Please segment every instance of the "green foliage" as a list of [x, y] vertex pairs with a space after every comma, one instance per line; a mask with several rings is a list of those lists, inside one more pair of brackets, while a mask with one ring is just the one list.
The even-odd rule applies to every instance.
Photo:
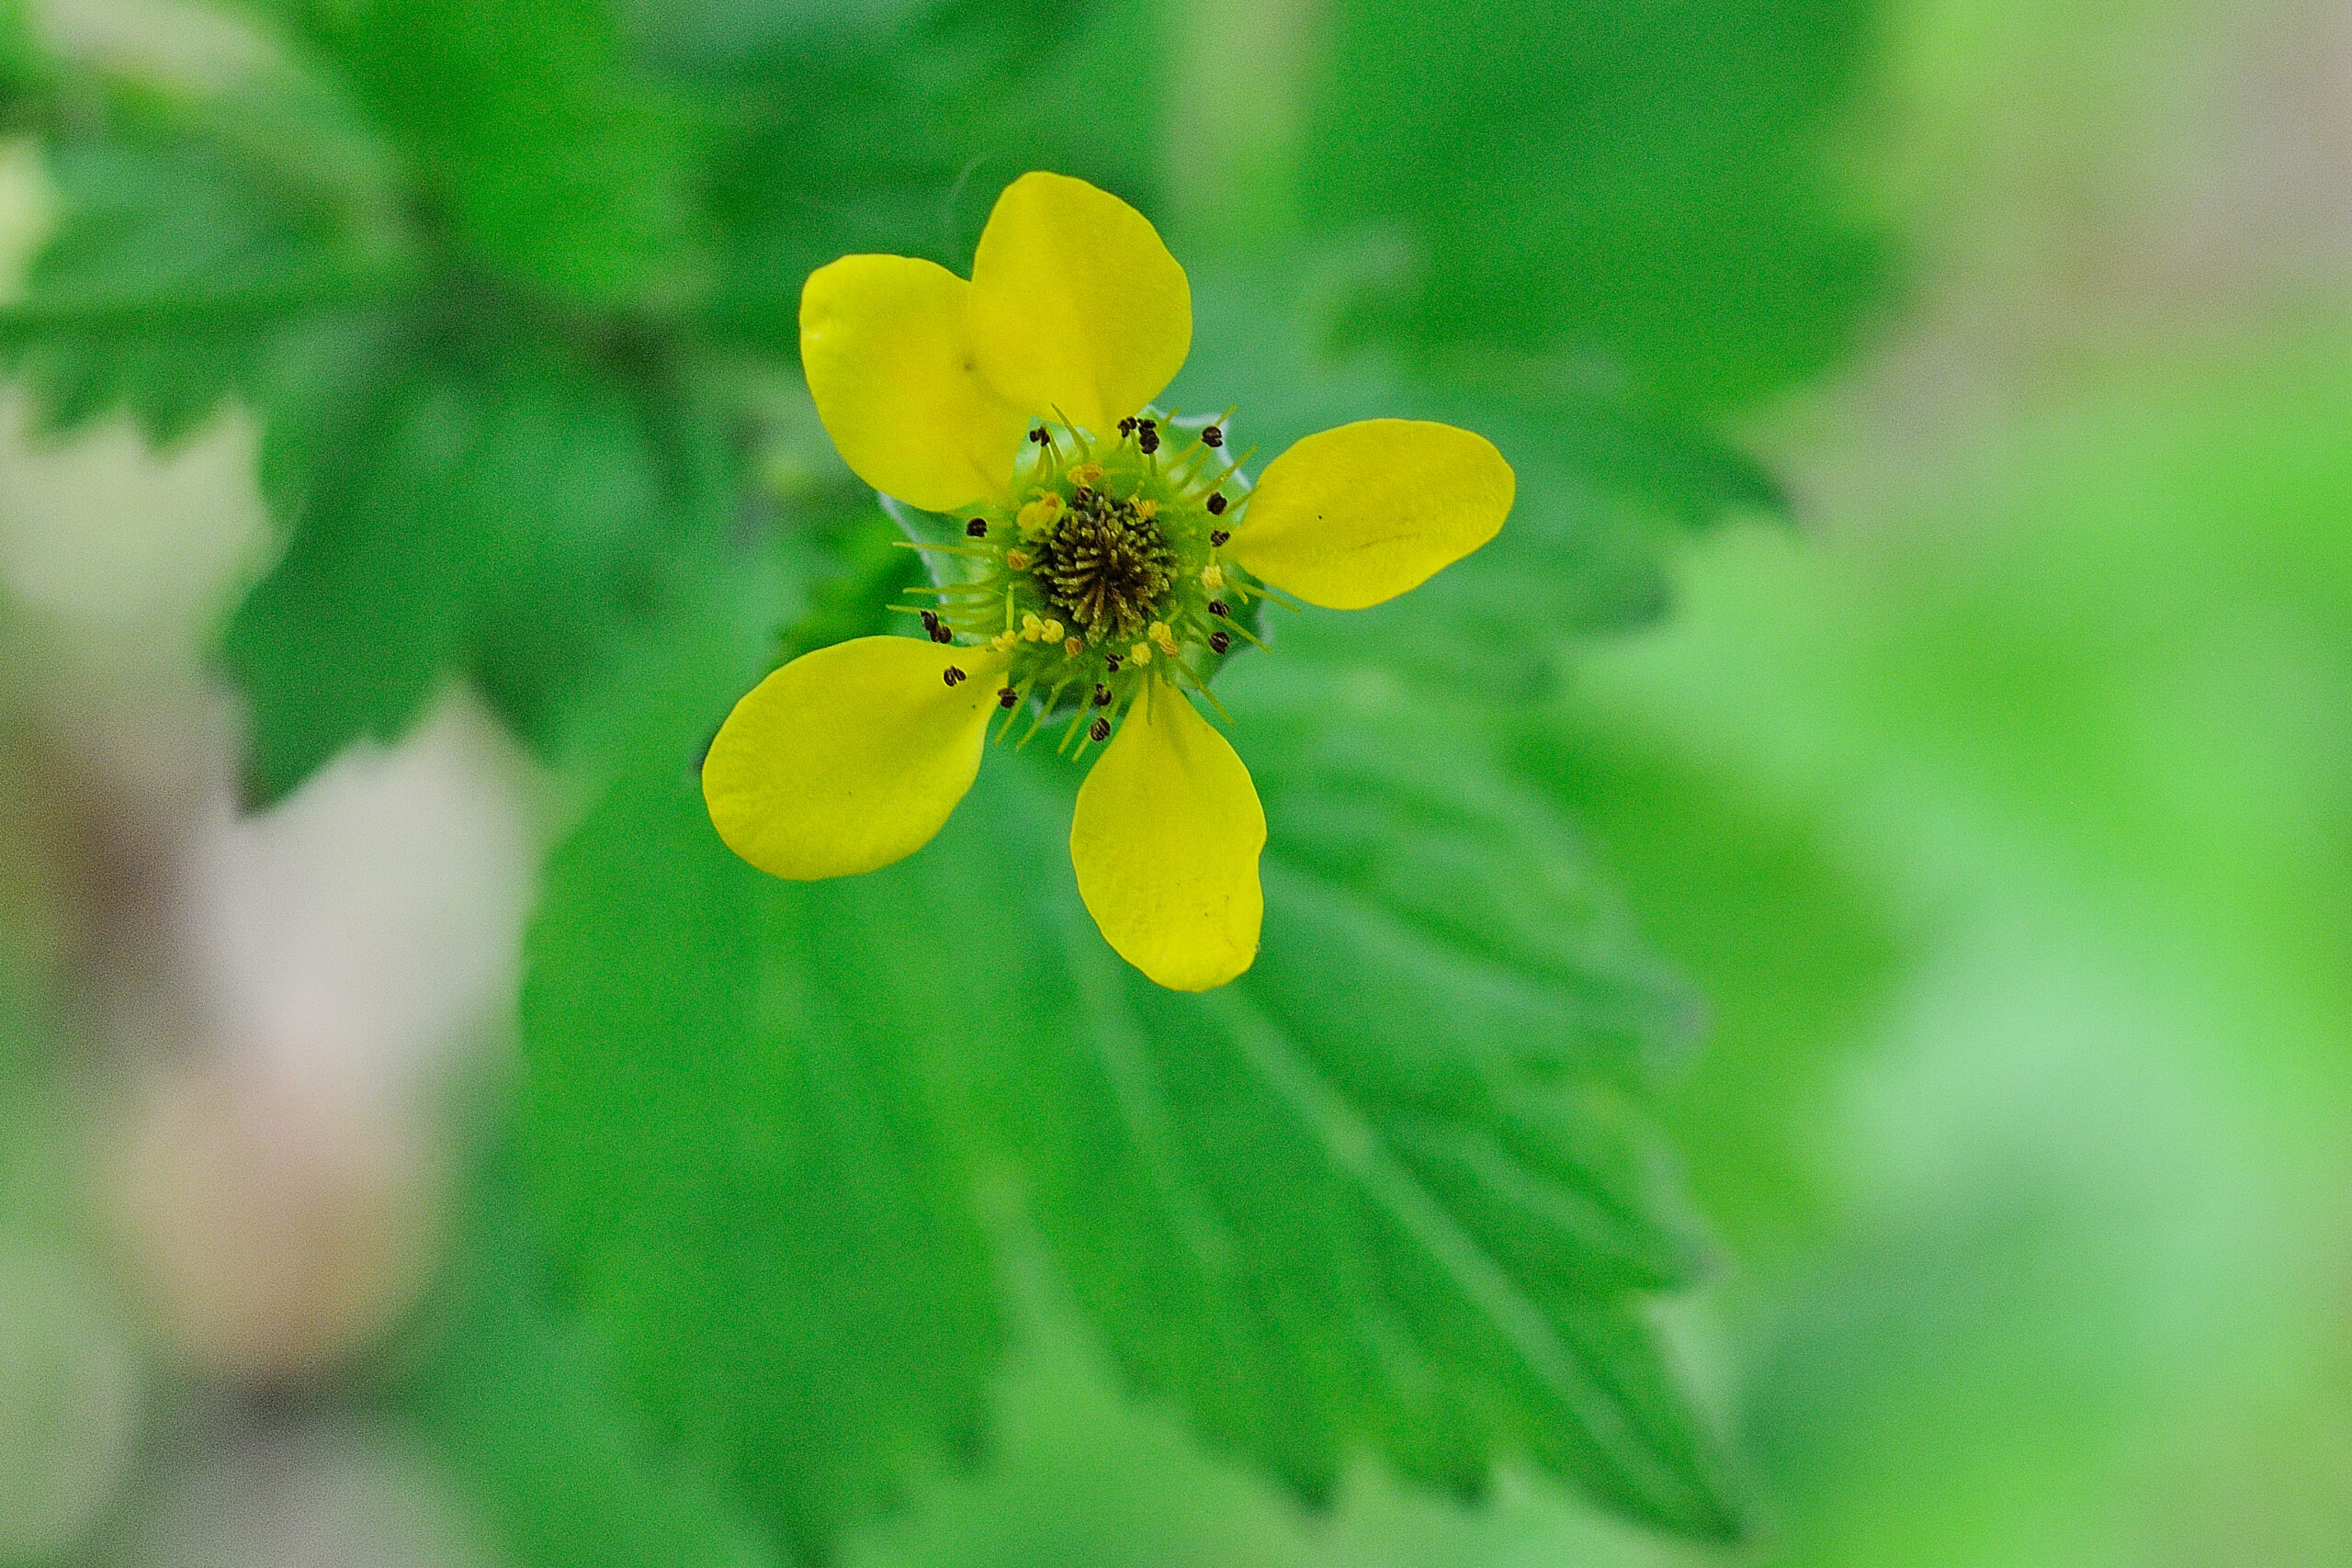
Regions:
[[1671, 406], [1722, 407], [1820, 368], [1842, 348], [1887, 270], [1880, 242], [1836, 209], [1819, 154], [1851, 85], [1869, 32], [1864, 0], [1353, 0], [1339, 7], [1307, 134], [1306, 206], [1327, 227], [1372, 226], [1409, 241], [1419, 270], [1376, 303], [1373, 318], [1430, 345], [1472, 341], [1598, 356], [1635, 396]]
[[0, 0], [0, 130], [11, 129], [23, 103], [41, 83], [45, 72], [22, 0]]
[[297, 36], [319, 51], [398, 152], [413, 187], [431, 202], [425, 223], [447, 223], [454, 250], [500, 280], [560, 301], [593, 307], [651, 303], [680, 291], [693, 265], [687, 122], [626, 60], [620, 23], [605, 0], [474, 0], [456, 8], [439, 0], [296, 0], [285, 6]]
[[[1705, 1264], [1644, 1111], [1697, 1009], [1650, 961], [1494, 716], [1549, 690], [1575, 637], [1656, 615], [1674, 531], [1781, 502], [1768, 476], [1670, 410], [1728, 402], [1818, 361], [1849, 325], [1874, 258], [1826, 214], [1805, 153], [1845, 65], [1838, 17], [1778, 4], [1757, 28], [1666, 10], [1342, 6], [1305, 112], [1316, 237], [1193, 263], [1199, 332], [1177, 400], [1239, 404], [1259, 464], [1309, 431], [1374, 413], [1442, 418], [1488, 433], [1520, 474], [1519, 508], [1501, 539], [1405, 601], [1357, 616], [1281, 617], [1220, 683], [1270, 816], [1265, 949], [1244, 981], [1206, 998], [1157, 991], [1105, 949], [1077, 900], [1063, 836], [1075, 774], [1046, 758], [1001, 754], [935, 846], [872, 878], [806, 887], [763, 880], [718, 845], [695, 786], [697, 756], [734, 697], [792, 652], [877, 628], [914, 565], [829, 457], [788, 388], [802, 279], [838, 254], [893, 250], [963, 267], [998, 188], [1031, 166], [1085, 175], [1150, 209], [1167, 177], [1169, 14], [1152, 0], [1092, 4], [275, 0], [252, 9], [277, 52], [238, 80], [198, 92], [69, 72], [41, 116], [61, 217], [21, 302], [0, 310], [0, 356], [57, 432], [124, 410], [168, 443], [234, 401], [258, 422], [263, 486], [284, 550], [221, 627], [216, 661], [244, 696], [251, 795], [274, 802], [354, 740], [397, 739], [446, 680], [469, 680], [516, 733], [568, 770], [583, 818], [555, 861], [531, 942], [516, 1169], [492, 1179], [435, 1338], [395, 1397], [449, 1451], [522, 1561], [761, 1561], [780, 1543], [814, 1557], [923, 1473], [979, 1446], [1006, 1340], [1006, 1277], [1047, 1258], [1128, 1382], [1308, 1498], [1329, 1496], [1357, 1454], [1462, 1495], [1523, 1458], [1653, 1526], [1713, 1540], [1741, 1533], [1738, 1492], [1646, 1322], [1645, 1297], [1690, 1284]], [[0, 10], [0, 92], [23, 71]]]
[[780, 1561], [718, 1489], [654, 1441], [638, 1414], [620, 1397], [601, 1341], [550, 1308], [527, 1234], [514, 1222], [511, 1179], [494, 1169], [480, 1184], [459, 1265], [444, 1283], [426, 1323], [382, 1390], [385, 1404], [404, 1415], [442, 1460], [507, 1562], [544, 1568], [593, 1562], [628, 1568], [768, 1568]]
[[[1633, 1292], [1685, 1284], [1702, 1262], [1630, 1099], [1691, 1021], [1690, 1003], [1652, 967], [1554, 818], [1490, 758], [1475, 725], [1434, 719], [1392, 686], [1264, 661], [1226, 683], [1270, 817], [1266, 947], [1244, 981], [1205, 999], [1159, 992], [1103, 947], [1078, 903], [1062, 840], [1073, 776], [1059, 765], [1000, 751], [939, 841], [875, 876], [803, 886], [763, 879], [710, 835], [690, 760], [740, 684], [707, 679], [557, 859], [531, 948], [524, 1151], [571, 1290], [622, 1346], [638, 1389], [800, 1539], [815, 1542], [967, 1430], [995, 1361], [989, 1255], [1033, 1224], [1129, 1378], [1309, 1495], [1326, 1495], [1360, 1446], [1424, 1480], [1476, 1493], [1496, 1453], [1526, 1453], [1642, 1518], [1703, 1536], [1739, 1529], [1716, 1458], [1633, 1309]], [[808, 1395], [809, 1346], [859, 1371], [822, 1402]]]

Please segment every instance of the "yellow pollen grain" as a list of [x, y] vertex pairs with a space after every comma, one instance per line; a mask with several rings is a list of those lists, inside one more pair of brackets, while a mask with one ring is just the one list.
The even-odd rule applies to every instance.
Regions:
[[1155, 499], [1144, 498], [1135, 502], [1137, 516], [1147, 521], [1155, 518], [1159, 508], [1159, 503]]
[[1054, 640], [1062, 638], [1065, 634], [1065, 629], [1059, 621], [1048, 619], [1044, 624], [1042, 640]]
[[1132, 662], [1138, 666], [1148, 665], [1150, 660], [1151, 650], [1148, 644], [1138, 643], [1130, 648], [1129, 657]]
[[1101, 465], [1090, 462], [1080, 465], [1070, 470], [1070, 477], [1075, 483], [1091, 487], [1099, 482], [1102, 476], [1103, 470]]
[[1170, 629], [1163, 623], [1154, 622], [1148, 631], [1149, 639], [1166, 655], [1172, 658], [1178, 651], [1178, 644]]
[[1007, 651], [1012, 648], [1018, 640], [1015, 634], [1010, 631], [998, 634], [991, 641], [990, 647], [1000, 652]]
[[1205, 588], [1213, 591], [1223, 589], [1226, 580], [1220, 565], [1212, 563], [1202, 571], [1201, 580]]
[[1062, 501], [1058, 494], [1050, 494], [1023, 505], [1017, 515], [1017, 526], [1024, 536], [1035, 536], [1050, 530], [1057, 521], [1062, 508]]
[[1043, 640], [1045, 637], [1045, 624], [1035, 613], [1025, 613], [1023, 617], [1021, 634], [1023, 639], [1033, 641]]

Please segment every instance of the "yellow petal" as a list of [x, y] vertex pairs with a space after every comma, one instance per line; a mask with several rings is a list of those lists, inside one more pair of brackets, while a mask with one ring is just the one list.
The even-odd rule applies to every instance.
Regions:
[[1193, 321], [1188, 281], [1148, 220], [1123, 201], [1080, 180], [1033, 172], [1017, 180], [1001, 195], [977, 249], [973, 272], [972, 330], [984, 372], [1001, 394], [1037, 417], [1065, 418], [1102, 434], [1157, 397], [1182, 367], [1189, 348]]
[[1346, 425], [1303, 439], [1267, 468], [1227, 547], [1237, 561], [1270, 584], [1315, 604], [1341, 609], [1365, 608], [1407, 592], [1493, 538], [1507, 516], [1516, 491], [1513, 471], [1492, 444], [1480, 435], [1440, 423], [1382, 419]]
[[1229, 745], [1173, 686], [1155, 681], [1094, 766], [1079, 793], [1071, 832], [1071, 852], [1083, 901], [1114, 950], [1154, 981], [1173, 990], [1200, 991], [1224, 985], [1248, 969], [1256, 955], [1263, 908], [1257, 863], [1267, 833], [1264, 816], [1247, 769]]
[[967, 317], [972, 287], [933, 263], [890, 255], [852, 255], [812, 273], [802, 294], [800, 320], [802, 364], [820, 418], [850, 468], [875, 489], [925, 510], [946, 511], [1006, 494], [1026, 423], [1026, 413], [999, 398], [978, 374]]
[[[996, 711], [1003, 656], [983, 649], [946, 647], [894, 637], [870, 637], [820, 649], [774, 672], [738, 703], [711, 746], [701, 773], [706, 802], [721, 840], [751, 864], [782, 878], [810, 880], [872, 871], [910, 854], [934, 837], [976, 777], [989, 717]], [[952, 665], [967, 676], [951, 687], [944, 676]]]

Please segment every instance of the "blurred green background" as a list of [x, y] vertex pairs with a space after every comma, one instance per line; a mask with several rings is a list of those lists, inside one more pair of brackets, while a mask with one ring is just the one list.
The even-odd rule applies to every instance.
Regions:
[[[1015, 0], [0, 5], [0, 1562], [52, 1564], [2352, 1564], [2352, 8], [2318, 0]], [[1521, 472], [1521, 510], [1496, 546], [1392, 607], [1299, 620], [1221, 682], [1272, 820], [1266, 953], [1247, 983], [1195, 1007], [1125, 976], [1074, 910], [1059, 835], [1071, 778], [1002, 758], [933, 849], [859, 884], [786, 891], [716, 852], [691, 790], [695, 752], [734, 694], [786, 652], [865, 629], [906, 578], [881, 516], [831, 458], [793, 367], [798, 281], [849, 250], [967, 259], [996, 190], [1029, 166], [1090, 177], [1144, 207], [1193, 276], [1199, 327], [1177, 402], [1239, 406], [1242, 446], [1374, 412], [1444, 416], [1491, 434]]]

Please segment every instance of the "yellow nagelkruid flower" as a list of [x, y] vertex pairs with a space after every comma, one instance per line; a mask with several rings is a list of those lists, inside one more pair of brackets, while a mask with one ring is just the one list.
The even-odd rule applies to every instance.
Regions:
[[800, 307], [803, 364], [821, 420], [851, 468], [887, 497], [967, 520], [961, 543], [936, 547], [955, 568], [921, 615], [927, 640], [874, 636], [816, 650], [777, 670], [736, 705], [703, 767], [704, 795], [721, 839], [755, 867], [804, 881], [872, 871], [922, 848], [942, 827], [976, 776], [991, 716], [1038, 726], [1067, 715], [1062, 749], [1105, 745], [1078, 795], [1069, 844], [1081, 897], [1112, 947], [1160, 986], [1203, 991], [1236, 978], [1254, 961], [1263, 911], [1258, 868], [1266, 822], [1247, 768], [1182, 691], [1207, 692], [1199, 671], [1250, 633], [1241, 612], [1270, 594], [1339, 609], [1366, 608], [1414, 587], [1493, 537], [1513, 503], [1514, 473], [1484, 437], [1442, 424], [1385, 419], [1353, 423], [1299, 441], [1251, 483], [1224, 450], [1224, 422], [1183, 425], [1153, 405], [1186, 359], [1193, 324], [1188, 280], [1147, 219], [1114, 197], [1074, 178], [1032, 172], [1004, 190], [981, 237], [968, 283], [930, 262], [887, 255], [845, 256], [810, 276]]

